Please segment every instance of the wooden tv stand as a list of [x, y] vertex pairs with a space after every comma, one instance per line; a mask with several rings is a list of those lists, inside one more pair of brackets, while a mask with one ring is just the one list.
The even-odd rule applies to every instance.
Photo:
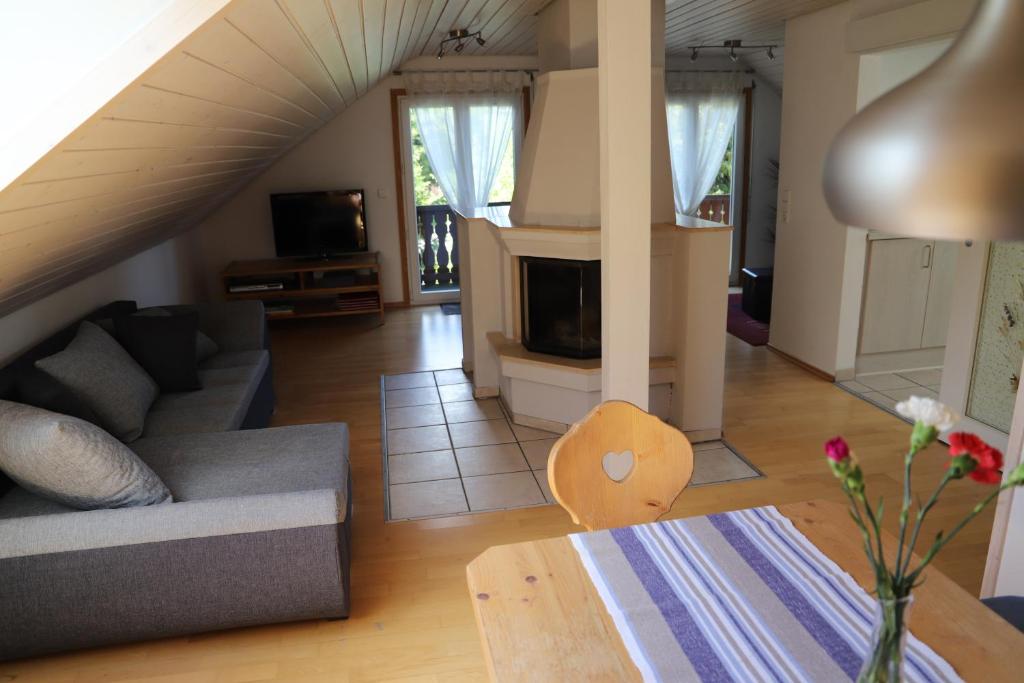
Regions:
[[369, 314], [377, 314], [383, 324], [384, 312], [381, 290], [381, 270], [377, 251], [321, 260], [313, 259], [282, 258], [250, 261], [234, 261], [225, 268], [221, 275], [225, 297], [230, 300], [262, 300], [267, 307], [267, 319], [305, 318]]

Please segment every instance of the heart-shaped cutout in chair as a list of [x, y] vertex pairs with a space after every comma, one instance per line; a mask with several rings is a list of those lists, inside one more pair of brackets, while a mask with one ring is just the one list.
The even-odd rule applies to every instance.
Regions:
[[612, 480], [616, 482], [622, 482], [631, 474], [635, 466], [635, 456], [631, 449], [621, 452], [609, 452], [604, 455], [602, 461], [602, 467], [606, 475]]

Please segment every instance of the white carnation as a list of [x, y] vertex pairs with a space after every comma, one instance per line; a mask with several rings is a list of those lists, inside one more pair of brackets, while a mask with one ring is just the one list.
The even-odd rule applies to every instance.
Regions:
[[907, 400], [896, 404], [896, 410], [900, 415], [909, 419], [935, 428], [941, 432], [951, 429], [960, 418], [956, 413], [940, 402], [932, 398], [912, 396]]

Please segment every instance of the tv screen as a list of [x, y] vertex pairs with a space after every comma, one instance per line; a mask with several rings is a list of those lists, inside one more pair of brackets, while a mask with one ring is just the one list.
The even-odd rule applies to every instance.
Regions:
[[271, 195], [272, 220], [277, 254], [281, 257], [324, 257], [368, 250], [365, 220], [365, 210], [362, 190], [329, 191], [279, 194]]

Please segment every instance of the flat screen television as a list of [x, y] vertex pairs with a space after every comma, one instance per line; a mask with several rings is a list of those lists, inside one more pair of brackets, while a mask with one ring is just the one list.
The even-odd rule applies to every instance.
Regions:
[[330, 191], [275, 194], [270, 196], [276, 252], [281, 257], [323, 258], [368, 250], [365, 216], [364, 194], [362, 190], [338, 190]]

